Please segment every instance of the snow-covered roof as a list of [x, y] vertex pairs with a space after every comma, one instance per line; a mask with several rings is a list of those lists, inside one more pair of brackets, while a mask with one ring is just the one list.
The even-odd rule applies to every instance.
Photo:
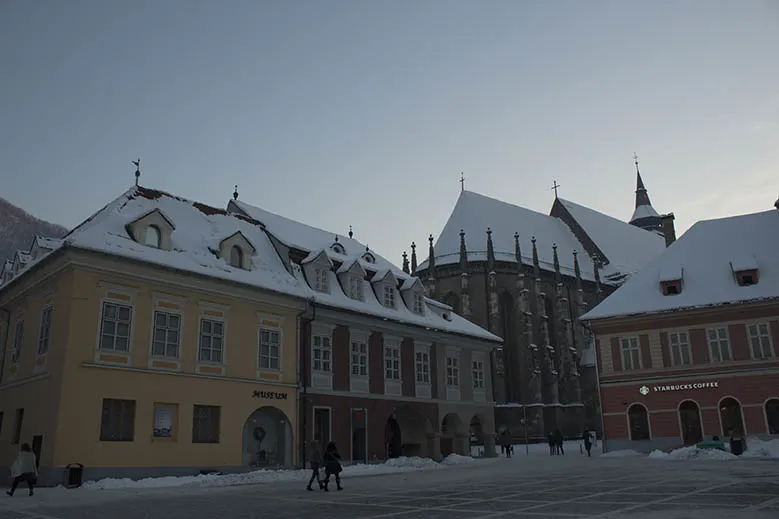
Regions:
[[[779, 209], [764, 212], [698, 222], [654, 260], [582, 318], [588, 320], [611, 317], [647, 314], [779, 298]], [[758, 283], [748, 286], [739, 286], [732, 271], [731, 262], [736, 256], [749, 254], [759, 266]], [[680, 294], [664, 296], [661, 290], [660, 280], [681, 272], [683, 267], [683, 286]]]
[[664, 238], [655, 233], [639, 228], [597, 211], [564, 199], [558, 199], [608, 259], [609, 265], [621, 272], [631, 274], [637, 272], [648, 262], [660, 255], [666, 247]]
[[[271, 240], [280, 238], [288, 243], [301, 244], [315, 232], [308, 235], [285, 234], [281, 237], [275, 235], [264, 223], [247, 216], [233, 213], [159, 191], [141, 187], [132, 187], [69, 233], [55, 248], [68, 247], [100, 252], [269, 290], [390, 321], [412, 324], [431, 330], [461, 334], [491, 341], [501, 341], [498, 337], [455, 314], [450, 321], [428, 309], [423, 316], [414, 314], [399, 300], [396, 309], [384, 308], [376, 297], [369, 282], [365, 280], [364, 301], [352, 300], [344, 294], [332, 270], [330, 276], [331, 294], [316, 292], [307, 284], [300, 265], [292, 264], [291, 274]], [[170, 236], [170, 250], [159, 249], [136, 242], [128, 232], [129, 225], [157, 208], [176, 226]], [[216, 257], [221, 243], [239, 231], [254, 248], [249, 269], [232, 267], [225, 258]], [[266, 219], [273, 226], [287, 232], [305, 232], [306, 226], [279, 216], [280, 220]], [[340, 238], [348, 252], [350, 247], [356, 254], [363, 254], [366, 248], [347, 238]], [[399, 280], [407, 280], [408, 276], [375, 253], [376, 263], [386, 263], [385, 271], [400, 272]], [[41, 261], [49, 253], [27, 264], [15, 277], [23, 275], [32, 265]], [[305, 249], [317, 254], [324, 248], [329, 252], [329, 244]], [[363, 269], [368, 265], [357, 257], [349, 261]], [[285, 221], [296, 225], [279, 225]], [[21, 250], [17, 257], [27, 254]]]
[[[514, 232], [519, 232], [522, 264], [532, 265], [532, 236], [536, 237], [539, 260], [541, 268], [549, 271], [553, 270], [553, 244], [557, 245], [561, 272], [573, 276], [573, 251], [580, 252], [579, 261], [583, 279], [594, 280], [594, 270], [591, 258], [566, 224], [558, 218], [466, 190], [462, 191], [450, 216], [435, 244], [435, 257], [436, 265], [459, 263], [460, 231], [464, 229], [469, 261], [485, 261], [487, 257], [486, 246], [487, 242], [486, 229], [491, 228], [496, 261], [515, 262]], [[607, 266], [600, 273], [604, 277], [615, 272]], [[425, 269], [428, 263], [426, 259], [418, 268]]]
[[654, 217], [660, 217], [660, 215], [651, 205], [647, 205], [643, 204], [645, 205], [640, 205], [635, 209], [633, 214], [631, 217], [630, 222], [645, 218]]
[[56, 249], [61, 244], [62, 240], [60, 239], [44, 237], [45, 236], [36, 235], [34, 240], [38, 247], [51, 250]]

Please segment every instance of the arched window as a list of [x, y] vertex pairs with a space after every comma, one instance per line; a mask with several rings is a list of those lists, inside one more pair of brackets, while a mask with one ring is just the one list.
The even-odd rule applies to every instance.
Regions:
[[161, 235], [160, 231], [158, 227], [154, 225], [150, 225], [146, 228], [144, 240], [145, 245], [156, 248], [160, 248], [161, 242]]
[[779, 398], [774, 398], [767, 401], [765, 405], [765, 411], [769, 434], [779, 434]]
[[235, 245], [231, 248], [230, 257], [230, 265], [239, 268], [243, 268], [243, 251], [239, 246]]
[[628, 413], [630, 432], [630, 439], [634, 441], [651, 439], [649, 425], [647, 410], [643, 405], [638, 404], [634, 404], [629, 408]]
[[695, 444], [702, 440], [703, 436], [700, 415], [700, 409], [697, 403], [690, 400], [686, 400], [679, 405], [679, 418], [682, 429], [682, 437], [684, 445], [690, 445]]
[[743, 421], [740, 402], [731, 397], [727, 397], [720, 402], [719, 407], [723, 436], [730, 436], [734, 434], [745, 434]]

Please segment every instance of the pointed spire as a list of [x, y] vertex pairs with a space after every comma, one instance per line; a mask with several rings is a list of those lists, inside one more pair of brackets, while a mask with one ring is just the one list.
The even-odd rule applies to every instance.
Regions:
[[403, 259], [403, 272], [407, 274], [410, 274], [409, 266], [409, 262], [408, 255], [406, 251], [403, 251], [402, 257]]
[[460, 231], [460, 266], [461, 272], [467, 272], [468, 263], [467, 250], [465, 239], [465, 233], [462, 228]]
[[487, 234], [487, 267], [490, 272], [494, 270], [495, 259], [491, 228], [488, 227], [486, 232]]
[[522, 260], [521, 262], [521, 254], [519, 238], [520, 237], [518, 232], [515, 232], [514, 235], [515, 254], [515, 258], [517, 262], [521, 269]]
[[235, 185], [235, 189], [233, 195], [233, 199], [236, 200], [237, 200], [239, 195], [238, 190], [238, 185]]
[[533, 236], [531, 242], [532, 240], [532, 253], [533, 261], [534, 275], [536, 279], [540, 279], [540, 268], [535, 236]]
[[596, 286], [596, 292], [599, 296], [602, 291], [601, 289], [599, 269], [600, 267], [599, 262], [597, 257], [593, 253], [592, 260], [594, 267], [594, 275]]
[[639, 167], [638, 157], [634, 152], [634, 156], [633, 156], [635, 165], [637, 177], [636, 184], [636, 190], [635, 207], [637, 208], [640, 206], [652, 206], [646, 189], [640, 174]]
[[353, 230], [351, 225], [349, 225], [349, 232], [348, 234], [349, 238], [353, 238]]
[[411, 245], [412, 252], [411, 257], [411, 273], [415, 273], [418, 265], [416, 251], [416, 246], [415, 242], [412, 242]]
[[573, 252], [574, 264], [574, 269], [576, 280], [576, 286], [577, 290], [582, 290], [582, 281], [580, 267], [578, 260], [578, 252], [574, 250]]
[[140, 163], [140, 158], [138, 158], [137, 161], [132, 161], [132, 163], [136, 166], [135, 177], [135, 186], [139, 186], [139, 179], [141, 174]]
[[435, 241], [431, 233], [428, 238], [429, 242], [429, 248], [428, 271], [428, 277], [432, 278], [435, 274], [435, 257], [433, 241]]
[[557, 250], [557, 246], [555, 242], [553, 245], [553, 262], [555, 273], [555, 279], [556, 283], [561, 283], [561, 277], [559, 260]]

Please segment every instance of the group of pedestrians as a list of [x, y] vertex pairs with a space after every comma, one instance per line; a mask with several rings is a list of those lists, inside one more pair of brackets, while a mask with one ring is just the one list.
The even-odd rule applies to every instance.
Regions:
[[550, 432], [548, 435], [548, 442], [550, 451], [550, 455], [564, 455], [564, 439], [561, 432], [558, 428], [554, 433]]
[[[308, 451], [312, 474], [306, 489], [313, 492], [312, 483], [316, 480], [320, 489], [329, 492], [328, 486], [331, 475], [335, 477], [338, 492], [342, 490], [340, 475], [343, 469], [340, 463], [341, 457], [334, 442], [329, 442], [323, 453], [322, 451], [319, 442], [315, 440], [310, 442]], [[325, 474], [325, 480], [321, 479], [319, 470], [324, 464]]]

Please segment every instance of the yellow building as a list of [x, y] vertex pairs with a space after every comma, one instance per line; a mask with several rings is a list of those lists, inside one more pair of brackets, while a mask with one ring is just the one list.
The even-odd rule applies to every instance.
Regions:
[[291, 466], [296, 463], [298, 327], [306, 307], [305, 290], [289, 273], [259, 221], [136, 186], [73, 230], [63, 241], [39, 240], [3, 268], [0, 291], [0, 465], [7, 472], [22, 443], [30, 443], [38, 454], [42, 484], [64, 483], [67, 464], [83, 463], [85, 479], [198, 473], [202, 470], [230, 470], [254, 466]]

